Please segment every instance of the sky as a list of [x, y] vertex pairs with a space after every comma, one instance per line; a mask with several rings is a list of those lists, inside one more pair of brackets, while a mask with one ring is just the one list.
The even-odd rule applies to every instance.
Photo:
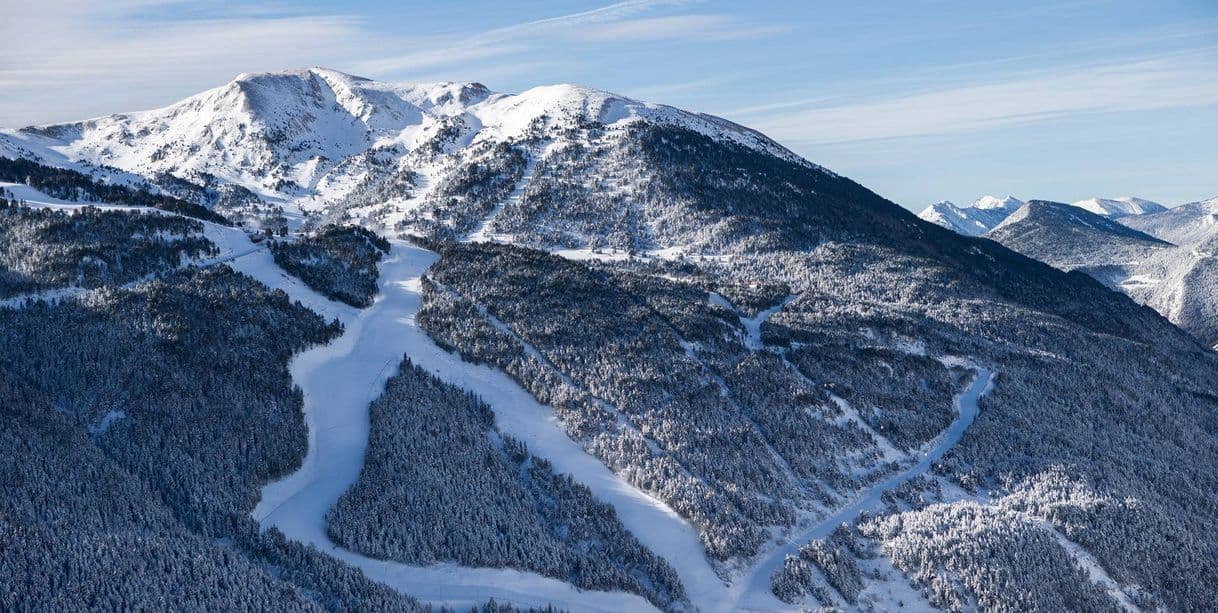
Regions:
[[760, 130], [796, 152], [916, 211], [940, 199], [966, 204], [982, 194], [1072, 201], [1094, 196], [1138, 195], [1170, 205], [1218, 196], [1218, 0], [1072, 0], [1048, 1], [930, 0], [899, 2], [652, 0], [605, 1], [465, 0], [459, 2], [360, 0], [306, 2], [192, 0], [0, 0], [5, 20], [0, 48], [0, 126], [16, 127], [160, 107], [249, 72], [320, 66], [389, 81], [480, 81], [496, 91], [517, 92], [539, 85], [568, 82], [717, 115]]

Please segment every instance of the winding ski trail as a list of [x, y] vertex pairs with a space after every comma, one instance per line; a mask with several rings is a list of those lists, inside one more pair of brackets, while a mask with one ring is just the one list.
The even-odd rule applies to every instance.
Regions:
[[780, 611], [798, 609], [777, 599], [770, 590], [770, 578], [783, 563], [787, 555], [797, 555], [799, 546], [814, 540], [826, 537], [842, 523], [850, 522], [864, 510], [878, 507], [883, 494], [930, 470], [933, 465], [958, 443], [979, 412], [977, 400], [991, 389], [994, 375], [985, 368], [970, 366], [976, 374], [969, 386], [955, 398], [957, 416], [929, 450], [924, 452], [917, 463], [873, 485], [858, 495], [853, 501], [811, 527], [788, 538], [786, 543], [769, 551], [753, 564], [748, 573], [735, 582], [732, 590], [734, 594], [732, 610], [757, 611]]
[[[295, 473], [263, 487], [261, 500], [251, 515], [265, 527], [276, 526], [290, 539], [305, 543], [362, 569], [368, 576], [423, 601], [452, 606], [476, 606], [490, 598], [523, 606], [553, 605], [575, 611], [638, 611], [655, 609], [641, 597], [628, 593], [581, 591], [564, 582], [517, 570], [471, 568], [448, 564], [423, 567], [372, 559], [336, 546], [326, 532], [324, 515], [356, 480], [362, 467], [370, 427], [369, 404], [382, 392], [386, 381], [394, 374], [403, 355], [443, 380], [478, 394], [493, 408], [499, 430], [525, 441], [532, 452], [551, 461], [556, 472], [567, 473], [590, 488], [597, 498], [615, 507], [622, 522], [638, 539], [675, 567], [694, 603], [700, 606], [726, 602], [726, 587], [706, 562], [696, 531], [673, 511], [620, 479], [566, 435], [551, 409], [542, 405], [505, 374], [489, 367], [472, 365], [438, 347], [417, 325], [414, 317], [421, 306], [421, 277], [437, 256], [429, 251], [396, 242], [381, 267], [380, 292], [373, 305], [364, 310], [338, 309], [336, 315], [346, 326], [344, 334], [333, 342], [300, 353], [290, 363], [291, 376], [304, 392], [304, 410], [309, 432], [309, 449], [303, 464]], [[335, 307], [328, 300], [292, 287], [288, 294], [310, 307]], [[268, 269], [236, 259], [233, 266], [268, 281]]]

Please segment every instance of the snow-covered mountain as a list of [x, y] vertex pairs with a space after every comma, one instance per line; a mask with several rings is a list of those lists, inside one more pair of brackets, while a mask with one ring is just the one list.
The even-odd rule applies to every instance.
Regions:
[[1045, 201], [1031, 200], [988, 233], [986, 237], [993, 239], [1014, 250], [1064, 270], [1088, 269], [1105, 266], [1135, 264], [1144, 260], [1158, 252], [1173, 247], [1170, 243], [1160, 240], [1104, 217], [1068, 204]]
[[1218, 197], [1207, 200], [1186, 204], [1157, 213], [1126, 217], [1119, 220], [1127, 226], [1175, 244], [1175, 248], [1139, 263], [1122, 283], [1121, 289], [1137, 300], [1155, 308], [1170, 320], [1210, 345], [1218, 344], [1218, 255]]
[[960, 207], [946, 200], [930, 205], [919, 214], [920, 218], [968, 236], [981, 235], [995, 227], [1025, 203], [1011, 196], [1000, 198], [987, 195], [978, 199], [968, 206]]
[[[1218, 202], [1217, 198], [1153, 212], [1122, 214], [1106, 204], [1099, 209], [1107, 212], [1105, 216], [1086, 210], [1095, 207], [1034, 202], [1013, 214], [986, 236], [1014, 250], [1064, 270], [1079, 270], [1161, 313], [1165, 317], [1209, 345], [1218, 343], [1218, 268]], [[1136, 200], [1137, 210], [1151, 211], [1159, 205]], [[1086, 202], [1117, 202], [1094, 199]]]
[[1120, 223], [1161, 239], [1180, 245], [1202, 243], [1218, 235], [1218, 197], [1186, 204], [1151, 214], [1123, 218]]
[[[947, 201], [942, 201], [929, 206], [919, 214], [920, 218], [963, 234], [973, 236], [983, 234], [995, 228], [1022, 206], [1023, 202], [1010, 196], [999, 198], [992, 196], [983, 196], [969, 206], [961, 207]], [[1074, 207], [1111, 219], [1161, 212], [1168, 209], [1159, 203], [1135, 197], [1105, 198], [1095, 197], [1071, 203]]]
[[1160, 212], [1166, 210], [1166, 207], [1159, 203], [1135, 197], [1104, 198], [1094, 197], [1072, 203], [1074, 207], [1079, 207], [1092, 213], [1113, 219], [1136, 215], [1141, 215]]
[[[513, 218], [517, 208], [534, 209], [553, 191], [584, 192], [584, 204], [607, 216], [631, 203], [644, 209], [635, 227], [623, 232], [570, 220], [551, 240], [571, 247], [612, 242], [622, 247], [660, 248], [698, 244], [699, 238], [671, 235], [671, 221], [684, 215], [681, 202], [658, 203], [647, 198], [655, 189], [654, 173], [637, 150], [657, 129], [674, 128], [814, 168], [764, 135], [722, 119], [635, 100], [594, 89], [571, 85], [541, 86], [518, 94], [495, 94], [479, 83], [395, 84], [381, 83], [327, 69], [240, 75], [229, 83], [161, 109], [0, 133], [0, 151], [32, 157], [46, 164], [81, 168], [105, 175], [115, 168], [153, 181], [178, 196], [207, 203], [205, 189], [234, 185], [259, 197], [218, 204], [222, 213], [262, 225], [281, 208], [290, 220], [303, 214], [354, 221], [383, 228], [429, 233], [444, 230], [458, 235], [496, 233], [506, 238], [529, 233], [529, 221], [504, 224], [491, 217]], [[601, 202], [588, 202], [593, 191]]]
[[[171, 598], [185, 608], [419, 610], [419, 601], [464, 608], [495, 602], [539, 609], [704, 611], [834, 609], [1203, 610], [1218, 597], [1217, 355], [1159, 315], [1083, 274], [1067, 273], [989, 240], [945, 230], [741, 125], [569, 84], [498, 95], [477, 84], [394, 85], [313, 69], [248, 76], [163, 109], [0, 133], [0, 149], [4, 186], [25, 203], [0, 202], [0, 409], [0, 442], [10, 452], [0, 462], [0, 534], [17, 530], [23, 547], [0, 549], [0, 575], [31, 590], [0, 590], [0, 610], [156, 608]], [[1146, 235], [1074, 206], [988, 197], [954, 210], [1027, 247], [1092, 252], [1108, 240], [1168, 250]], [[272, 239], [200, 217], [201, 205], [248, 224], [286, 227]], [[1207, 222], [1191, 218], [1163, 222], [1164, 234]], [[79, 201], [120, 200], [103, 211]], [[304, 232], [329, 220], [353, 223]]]

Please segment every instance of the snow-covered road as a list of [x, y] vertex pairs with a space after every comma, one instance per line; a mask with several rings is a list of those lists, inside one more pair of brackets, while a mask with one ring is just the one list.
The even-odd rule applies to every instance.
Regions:
[[[668, 508], [626, 484], [567, 436], [551, 410], [538, 402], [504, 373], [484, 366], [472, 365], [438, 347], [416, 324], [415, 316], [422, 303], [420, 278], [437, 257], [432, 252], [396, 242], [381, 267], [380, 293], [372, 306], [361, 311], [338, 309], [329, 301], [296, 288], [285, 288], [293, 298], [334, 313], [347, 326], [343, 335], [331, 343], [299, 353], [290, 364], [291, 377], [304, 390], [304, 410], [310, 434], [308, 453], [299, 471], [265, 487], [253, 515], [263, 526], [276, 526], [291, 539], [308, 544], [360, 568], [372, 578], [422, 600], [454, 606], [478, 605], [490, 598], [523, 606], [554, 605], [574, 611], [635, 611], [655, 609], [641, 597], [627, 593], [580, 591], [565, 582], [515, 570], [470, 568], [448, 565], [421, 567], [371, 559], [335, 546], [326, 533], [324, 515], [359, 476], [369, 436], [369, 403], [381, 393], [386, 380], [394, 374], [403, 355], [444, 380], [479, 394], [494, 409], [499, 429], [526, 442], [533, 453], [552, 461], [556, 472], [567, 472], [617, 509], [620, 519], [641, 541], [673, 563], [695, 602], [723, 603], [727, 592], [706, 561], [695, 531]], [[237, 258], [233, 266], [277, 287], [274, 271]]]
[[753, 564], [748, 573], [733, 584], [733, 610], [756, 611], [799, 610], [777, 599], [770, 590], [770, 580], [775, 571], [781, 567], [787, 555], [797, 555], [799, 546], [814, 540], [826, 537], [841, 524], [852, 521], [862, 511], [879, 507], [882, 495], [918, 476], [924, 474], [953, 447], [958, 443], [979, 412], [977, 400], [989, 391], [993, 383], [993, 374], [988, 370], [978, 366], [970, 366], [976, 374], [969, 386], [955, 398], [957, 417], [915, 464], [875, 484], [857, 496], [853, 501], [811, 527], [791, 536], [785, 544], [767, 552]]

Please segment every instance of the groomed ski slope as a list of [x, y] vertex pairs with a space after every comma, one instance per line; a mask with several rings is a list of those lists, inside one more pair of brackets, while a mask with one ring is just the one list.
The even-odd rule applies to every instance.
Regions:
[[841, 508], [815, 525], [790, 538], [785, 545], [772, 549], [755, 562], [748, 573], [737, 581], [733, 587], [734, 596], [734, 610], [755, 611], [799, 610], [777, 599], [770, 589], [771, 577], [788, 555], [798, 555], [799, 546], [814, 540], [826, 537], [841, 524], [853, 521], [862, 511], [879, 507], [883, 494], [930, 470], [933, 465], [958, 443], [979, 412], [977, 400], [993, 387], [993, 374], [985, 368], [964, 363], [977, 373], [970, 385], [954, 399], [958, 415], [929, 450], [925, 451], [919, 461], [910, 467], [875, 484], [860, 494], [849, 504]]
[[[494, 410], [499, 429], [526, 442], [531, 452], [552, 462], [556, 472], [567, 473], [590, 488], [598, 498], [614, 506], [623, 524], [642, 542], [673, 565], [695, 604], [709, 610], [728, 601], [726, 588], [709, 567], [694, 529], [667, 507], [624, 482], [567, 436], [553, 414], [501, 371], [470, 364], [438, 347], [414, 321], [422, 302], [420, 278], [436, 257], [432, 252], [397, 242], [381, 266], [380, 292], [373, 305], [363, 310], [337, 313], [347, 326], [343, 335], [331, 343], [299, 353], [290, 364], [291, 376], [304, 392], [304, 410], [310, 434], [308, 453], [299, 471], [263, 487], [262, 498], [252, 514], [264, 527], [276, 526], [290, 539], [305, 543], [362, 569], [368, 576], [423, 601], [452, 606], [473, 606], [491, 599], [523, 606], [553, 605], [574, 611], [630, 611], [655, 610], [644, 598], [628, 593], [580, 591], [565, 582], [515, 570], [459, 567], [451, 564], [421, 567], [372, 559], [335, 546], [326, 533], [324, 515], [357, 479], [363, 463], [370, 428], [369, 403], [382, 393], [385, 382], [395, 373], [403, 354], [441, 379], [479, 394]], [[266, 282], [273, 271], [239, 257], [233, 266]], [[310, 292], [288, 292], [310, 308], [329, 301]]]

